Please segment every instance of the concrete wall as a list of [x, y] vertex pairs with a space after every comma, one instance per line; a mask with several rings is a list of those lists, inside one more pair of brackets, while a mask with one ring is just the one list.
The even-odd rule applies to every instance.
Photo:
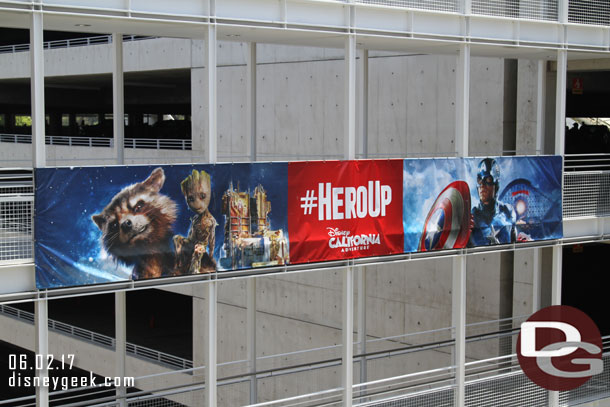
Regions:
[[[341, 158], [343, 150], [343, 70], [342, 50], [260, 45], [257, 85], [257, 154], [260, 160], [287, 160]], [[368, 148], [371, 157], [442, 156], [455, 154], [455, 57], [449, 56], [370, 53]], [[451, 314], [452, 261], [448, 258], [366, 267], [367, 336], [369, 340], [398, 336], [403, 337], [370, 343], [369, 351], [387, 349], [450, 338]], [[341, 276], [339, 271], [318, 271], [257, 279], [257, 353], [259, 357], [335, 345], [341, 342]], [[190, 68], [194, 145], [193, 152], [126, 150], [126, 163], [205, 162], [207, 158], [207, 107], [206, 72], [201, 41], [163, 39], [125, 44], [126, 70]], [[508, 312], [517, 315], [531, 307], [532, 253], [514, 259], [495, 252], [467, 257], [467, 323], [499, 319]], [[471, 65], [470, 148], [472, 155], [500, 155], [505, 142], [505, 60], [497, 58], [473, 58]], [[237, 43], [220, 43], [218, 53], [218, 153], [220, 161], [243, 161], [248, 153], [245, 117], [246, 80], [245, 45]], [[245, 281], [229, 281], [219, 284], [218, 362], [245, 360]], [[340, 372], [336, 367], [318, 371], [266, 379], [259, 382], [259, 402], [336, 387], [340, 384]], [[535, 97], [532, 92], [536, 64], [519, 61], [516, 100], [516, 144], [519, 151], [535, 152], [532, 131], [535, 127]], [[372, 361], [368, 364], [369, 380], [451, 365], [451, 348], [440, 349]], [[109, 71], [107, 58], [109, 46], [98, 46], [72, 50], [57, 50], [47, 56], [46, 70], [58, 75], [93, 73], [94, 69]], [[111, 149], [47, 146], [48, 165], [109, 164], [112, 160]], [[205, 290], [194, 299], [194, 363], [203, 363], [206, 333], [203, 306]], [[259, 370], [339, 356], [338, 347], [309, 354], [264, 360]], [[28, 165], [31, 146], [3, 144], [0, 161], [12, 160], [13, 165]], [[469, 360], [496, 356], [503, 351], [498, 340], [469, 344], [467, 356]], [[222, 387], [218, 397], [225, 406], [246, 401], [247, 386], [237, 385], [232, 391]], [[219, 369], [219, 377], [245, 369], [244, 365]], [[1, 63], [0, 76], [9, 76], [12, 68]], [[85, 59], [90, 63], [65, 64], [68, 58]], [[193, 295], [192, 287], [171, 290]]]

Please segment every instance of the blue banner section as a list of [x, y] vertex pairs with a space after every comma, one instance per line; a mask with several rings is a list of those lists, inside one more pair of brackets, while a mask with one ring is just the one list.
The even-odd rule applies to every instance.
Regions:
[[284, 264], [289, 258], [287, 222], [287, 164], [245, 164], [62, 168], [45, 168], [36, 170], [35, 240], [36, 282], [40, 289], [189, 274]]
[[563, 233], [562, 228], [561, 182], [562, 170], [562, 159], [558, 156], [541, 156], [537, 157], [500, 157], [449, 159], [404, 159], [403, 213], [404, 251], [409, 252], [448, 249], [561, 238]]

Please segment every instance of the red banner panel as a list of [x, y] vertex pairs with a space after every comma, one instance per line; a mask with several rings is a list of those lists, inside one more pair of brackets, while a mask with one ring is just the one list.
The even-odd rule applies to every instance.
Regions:
[[404, 232], [402, 222], [403, 160], [362, 160], [356, 161], [304, 162], [288, 163], [288, 223], [290, 242], [290, 254], [291, 264], [403, 253]]

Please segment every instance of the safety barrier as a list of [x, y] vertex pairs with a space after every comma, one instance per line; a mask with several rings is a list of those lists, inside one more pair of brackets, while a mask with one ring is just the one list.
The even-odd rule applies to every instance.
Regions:
[[[62, 40], [47, 41], [43, 43], [44, 49], [69, 48], [74, 47], [112, 43], [112, 35], [105, 35], [101, 36], [97, 36]], [[0, 46], [0, 53], [12, 53], [29, 51], [30, 44], [16, 44], [14, 45], [6, 45]], [[156, 37], [147, 36], [123, 35], [123, 41], [133, 41], [151, 39]]]

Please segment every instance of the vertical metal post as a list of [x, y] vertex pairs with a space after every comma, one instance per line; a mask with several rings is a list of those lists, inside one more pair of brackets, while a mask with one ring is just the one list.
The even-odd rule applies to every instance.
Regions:
[[[344, 89], [345, 91], [344, 132], [345, 136], [344, 143], [344, 158], [350, 160], [355, 159], [356, 147], [356, 53], [356, 36], [353, 32], [354, 16], [355, 10], [353, 4], [349, 4], [346, 9], [346, 21], [348, 26], [349, 34], [345, 39], [344, 51], [345, 57]], [[354, 1], [350, 0], [349, 3]]]
[[453, 258], [452, 305], [452, 321], [455, 331], [454, 337], [455, 341], [455, 358], [454, 362], [455, 366], [455, 406], [464, 406], [465, 400], [465, 359], [466, 343], [465, 339], [466, 333], [466, 259], [465, 255], [460, 255]]
[[[208, 25], [207, 45], [208, 95], [208, 161], [215, 164], [217, 160], [217, 26], [213, 17]], [[213, 6], [214, 0], [210, 0], [210, 6]]]
[[[115, 372], [117, 377], [126, 377], [126, 291], [120, 291], [115, 293], [115, 344], [116, 366]], [[127, 407], [126, 398], [126, 390], [125, 386], [118, 386], [116, 390], [117, 399], [120, 407]]]
[[[30, 31], [30, 50], [31, 104], [32, 134], [32, 155], [33, 167], [44, 167], [46, 163], [45, 130], [44, 78], [43, 23], [43, 15], [40, 9], [35, 8], [32, 12], [31, 26]], [[38, 7], [39, 2], [35, 2], [35, 7]]]
[[555, 154], [559, 155], [563, 155], [565, 150], [565, 124], [566, 102], [567, 70], [567, 51], [564, 49], [560, 49], [557, 54], [557, 69], [556, 92], [556, 107], [555, 130]]
[[[32, 130], [32, 164], [34, 168], [44, 167], [46, 163], [45, 136], [44, 76], [43, 31], [43, 15], [38, 1], [32, 13], [30, 33], [30, 57], [31, 79], [31, 108]], [[35, 353], [45, 360], [48, 353], [48, 299], [40, 298], [35, 304], [35, 329], [36, 333], [35, 344]], [[36, 404], [40, 407], [49, 407], [49, 390], [47, 386], [37, 386], [36, 391]], [[36, 372], [41, 382], [45, 381], [48, 376], [47, 366], [44, 362], [42, 368]]]
[[[561, 305], [562, 276], [562, 253], [563, 249], [561, 245], [557, 245], [553, 247], [552, 259], [551, 298], [551, 305]], [[549, 391], [549, 407], [559, 407], [559, 391]]]
[[[207, 67], [208, 73], [207, 77], [208, 85], [208, 162], [214, 165], [217, 161], [217, 27], [215, 17], [215, 0], [208, 0], [209, 12], [209, 16], [210, 20], [207, 28]], [[206, 375], [207, 407], [215, 407], [217, 404], [217, 292], [218, 288], [215, 276], [210, 276], [213, 278], [207, 283], [208, 287], [207, 309], [208, 313], [208, 333]]]
[[563, 249], [561, 245], [553, 246], [552, 271], [552, 280], [551, 303], [553, 305], [561, 305], [562, 275], [562, 251]]
[[545, 60], [538, 60], [537, 79], [537, 86], [536, 125], [536, 155], [542, 154], [543, 150], [543, 144], [545, 128], [545, 112], [546, 90], [546, 66], [547, 64]]
[[250, 150], [250, 161], [255, 162], [257, 159], [256, 129], [257, 125], [257, 63], [257, 44], [254, 42], [248, 43], [247, 66], [247, 133], [250, 138], [250, 142], [249, 146]]
[[208, 339], [206, 371], [206, 375], [207, 405], [209, 407], [215, 407], [217, 404], [217, 280], [213, 279], [207, 283], [208, 289], [207, 307], [208, 313]]
[[[36, 331], [35, 348], [35, 352], [43, 361], [47, 361], [48, 349], [48, 301], [46, 298], [42, 298], [35, 302], [35, 327]], [[49, 390], [48, 386], [36, 386], [36, 405], [39, 407], [49, 407]], [[42, 368], [36, 371], [39, 378], [41, 384], [44, 382], [48, 376], [47, 363], [42, 363]]]
[[359, 86], [358, 87], [359, 96], [358, 117], [360, 148], [360, 158], [368, 158], [368, 99], [369, 95], [368, 90], [368, 84], [369, 80], [368, 76], [369, 66], [369, 51], [365, 49], [360, 52], [360, 68], [358, 75]]
[[248, 369], [251, 374], [250, 379], [250, 404], [257, 404], [257, 388], [256, 365], [256, 278], [252, 277], [247, 280], [247, 284], [246, 288], [247, 292], [247, 343]]
[[112, 33], [113, 65], [113, 126], [113, 130], [115, 143], [114, 146], [117, 164], [121, 165], [124, 164], [124, 117], [125, 113], [124, 106], [124, 86], [123, 63], [123, 37], [121, 33]]
[[[357, 340], [358, 344], [358, 354], [366, 354], [366, 276], [364, 267], [359, 267], [357, 270], [358, 298], [357, 302], [358, 336]], [[367, 380], [367, 360], [365, 356], [360, 358], [360, 383], [365, 383]], [[360, 386], [361, 395], [363, 395], [365, 388]]]
[[469, 98], [470, 76], [470, 44], [460, 44], [457, 61], [456, 78], [456, 127], [455, 142], [457, 155], [461, 157], [468, 156], [469, 150], [469, 143], [468, 139], [469, 129]]
[[354, 286], [353, 279], [353, 266], [347, 266], [343, 272], [343, 286], [342, 325], [342, 375], [343, 397], [343, 405], [347, 407], [352, 406], [353, 390], [353, 290]]

